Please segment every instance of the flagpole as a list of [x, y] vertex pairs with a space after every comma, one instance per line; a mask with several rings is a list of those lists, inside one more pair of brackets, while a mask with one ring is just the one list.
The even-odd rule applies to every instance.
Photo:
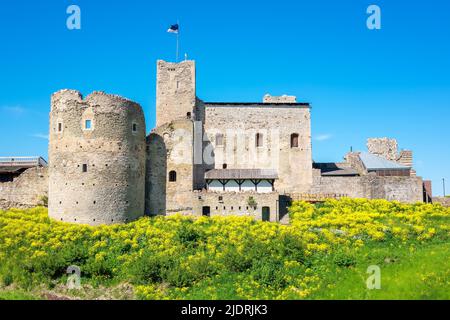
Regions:
[[176, 53], [176, 61], [178, 64], [179, 58], [179, 37], [180, 29], [179, 20], [177, 20], [178, 29], [177, 32], [176, 36], [177, 36]]

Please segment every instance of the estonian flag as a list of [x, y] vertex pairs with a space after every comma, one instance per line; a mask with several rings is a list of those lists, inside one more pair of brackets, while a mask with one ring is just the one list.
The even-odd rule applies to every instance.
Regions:
[[173, 25], [172, 24], [168, 30], [166, 31], [170, 33], [174, 33], [178, 34], [179, 30], [179, 25], [177, 24]]

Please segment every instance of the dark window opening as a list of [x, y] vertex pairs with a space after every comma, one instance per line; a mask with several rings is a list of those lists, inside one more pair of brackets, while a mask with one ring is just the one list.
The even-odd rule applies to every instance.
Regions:
[[210, 207], [208, 206], [204, 206], [202, 209], [202, 215], [205, 216], [209, 217], [210, 215]]
[[169, 182], [176, 182], [177, 178], [177, 174], [176, 171], [170, 171], [169, 174]]
[[299, 134], [295, 133], [294, 133], [292, 134], [291, 135], [291, 148], [297, 148], [299, 145]]
[[256, 147], [262, 147], [263, 145], [263, 135], [261, 133], [257, 133], [256, 136]]
[[62, 123], [58, 123], [58, 131], [61, 132], [62, 130]]
[[83, 173], [87, 172], [87, 164], [83, 164], [82, 167], [82, 172], [85, 172]]
[[223, 197], [221, 196], [218, 197], [219, 201], [223, 201]]
[[137, 124], [133, 123], [132, 127], [132, 131], [135, 132], [137, 132]]
[[227, 164], [223, 164], [223, 169], [227, 169]]
[[191, 112], [187, 112], [186, 116], [188, 120], [189, 119], [191, 118]]

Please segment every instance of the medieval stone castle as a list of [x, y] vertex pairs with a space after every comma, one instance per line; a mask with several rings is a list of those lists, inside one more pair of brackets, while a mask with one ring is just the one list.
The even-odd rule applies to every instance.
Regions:
[[77, 91], [63, 90], [53, 94], [51, 101], [49, 141], [49, 166], [41, 159], [31, 165], [19, 159], [0, 159], [0, 203], [3, 207], [35, 205], [40, 195], [48, 194], [49, 217], [61, 221], [94, 225], [120, 223], [134, 220], [144, 215], [168, 215], [177, 213], [193, 215], [246, 215], [265, 221], [286, 221], [286, 207], [292, 200], [321, 201], [327, 198], [353, 197], [395, 200], [406, 202], [429, 201], [431, 196], [431, 185], [415, 175], [411, 151], [399, 151], [395, 139], [368, 139], [368, 152], [349, 152], [341, 163], [317, 163], [312, 160], [311, 127], [311, 109], [309, 104], [297, 102], [294, 96], [264, 96], [263, 102], [204, 102], [196, 96], [196, 73], [194, 60], [175, 63], [157, 61], [157, 76], [156, 126], [147, 137], [143, 110], [138, 104], [118, 96], [95, 92], [85, 98]]

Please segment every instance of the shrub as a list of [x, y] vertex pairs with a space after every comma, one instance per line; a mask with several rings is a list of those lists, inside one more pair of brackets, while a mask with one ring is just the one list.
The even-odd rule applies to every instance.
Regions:
[[[333, 274], [348, 274], [368, 263], [395, 265], [421, 246], [449, 243], [450, 209], [440, 205], [422, 204], [409, 205], [381, 200], [344, 199], [327, 201], [319, 206], [295, 201], [289, 209], [291, 225], [284, 225], [256, 221], [248, 217], [186, 217], [178, 215], [167, 217], [146, 217], [127, 224], [95, 227], [68, 224], [49, 220], [46, 208], [40, 207], [32, 209], [0, 211], [0, 278], [3, 285], [14, 284], [25, 289], [43, 285], [52, 286], [66, 282], [68, 266], [75, 265], [81, 268], [82, 283], [107, 285], [122, 282], [131, 282], [136, 287], [139, 297], [160, 299], [189, 297], [207, 299], [215, 298], [268, 299], [304, 299], [312, 297], [326, 284], [333, 285]], [[433, 286], [441, 280], [433, 277]]]

